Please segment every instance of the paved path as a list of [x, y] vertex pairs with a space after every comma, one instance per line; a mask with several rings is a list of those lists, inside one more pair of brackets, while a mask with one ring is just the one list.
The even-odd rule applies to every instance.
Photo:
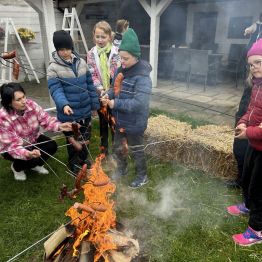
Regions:
[[[197, 118], [208, 120], [211, 122], [233, 126], [234, 122], [234, 116], [238, 106], [243, 90], [242, 86], [235, 88], [233, 83], [222, 84], [216, 85], [208, 86], [204, 93], [202, 84], [191, 84], [188, 89], [185, 82], [177, 82], [172, 83], [170, 81], [159, 80], [157, 88], [153, 88], [153, 92], [150, 104], [151, 108], [158, 108], [158, 109], [174, 113], [184, 113], [190, 116]], [[50, 107], [49, 95], [46, 80], [41, 78], [41, 84], [29, 83], [23, 83], [28, 96], [31, 97], [39, 103], [42, 107], [46, 108]]]
[[234, 125], [234, 116], [237, 110], [243, 91], [243, 85], [236, 88], [234, 87], [233, 83], [225, 83], [217, 85], [207, 86], [205, 93], [203, 90], [203, 85], [199, 84], [191, 84], [188, 89], [185, 82], [175, 82], [159, 80], [158, 83], [158, 87], [153, 88], [153, 93], [151, 101], [151, 108], [156, 108], [174, 113], [184, 113], [190, 116], [197, 118], [208, 120], [215, 123], [224, 124], [232, 126]]

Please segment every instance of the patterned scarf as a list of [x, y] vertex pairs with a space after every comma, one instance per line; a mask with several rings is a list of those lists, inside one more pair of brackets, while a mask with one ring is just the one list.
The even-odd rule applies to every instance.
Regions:
[[252, 81], [253, 85], [255, 85], [260, 86], [262, 83], [262, 78], [253, 78]]
[[108, 67], [108, 63], [107, 65], [108, 58], [107, 54], [111, 51], [112, 45], [113, 44], [109, 43], [104, 47], [102, 48], [98, 46], [97, 45], [97, 49], [100, 61], [100, 65], [102, 81], [103, 88], [106, 90], [110, 87], [110, 70]]

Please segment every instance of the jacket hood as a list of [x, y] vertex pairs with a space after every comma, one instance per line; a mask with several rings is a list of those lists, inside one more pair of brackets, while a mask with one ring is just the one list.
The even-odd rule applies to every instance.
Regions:
[[[63, 66], [67, 66], [72, 64], [70, 63], [69, 63], [64, 60], [59, 56], [57, 51], [53, 51], [55, 52], [52, 52], [52, 56], [50, 61], [49, 64], [53, 63], [57, 63]], [[80, 59], [79, 55], [75, 52], [73, 50], [72, 55], [73, 53], [74, 57], [73, 59], [80, 60]]]
[[123, 73], [124, 77], [129, 77], [138, 75], [149, 76], [150, 72], [152, 71], [152, 67], [151, 66], [147, 61], [143, 60], [139, 60], [136, 64], [129, 68], [128, 68], [123, 69], [122, 67], [120, 71]]

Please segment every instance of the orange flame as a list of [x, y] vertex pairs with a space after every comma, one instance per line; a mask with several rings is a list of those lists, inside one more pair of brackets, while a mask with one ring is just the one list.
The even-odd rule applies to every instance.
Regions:
[[116, 246], [108, 235], [105, 235], [110, 228], [115, 228], [116, 220], [116, 215], [113, 209], [114, 203], [110, 198], [111, 194], [115, 192], [116, 187], [115, 186], [104, 172], [101, 166], [101, 161], [104, 157], [104, 155], [100, 155], [96, 160], [90, 171], [91, 175], [88, 177], [88, 181], [82, 187], [84, 194], [84, 199], [83, 204], [77, 203], [66, 211], [66, 215], [71, 217], [72, 223], [76, 228], [75, 235], [75, 241], [73, 247], [74, 251], [73, 256], [77, 256], [79, 252], [78, 249], [83, 239], [91, 242], [96, 247], [96, 253], [94, 258], [94, 262], [98, 261], [102, 255], [107, 262], [108, 260], [106, 251], [109, 250], [116, 249]]

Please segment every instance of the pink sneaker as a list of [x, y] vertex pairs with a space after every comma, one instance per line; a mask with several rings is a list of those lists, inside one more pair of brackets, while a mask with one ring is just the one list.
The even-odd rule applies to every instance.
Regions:
[[227, 207], [227, 212], [232, 215], [236, 216], [243, 215], [248, 215], [249, 213], [249, 209], [247, 208], [246, 207], [244, 203], [240, 203], [242, 204], [234, 205]]
[[232, 236], [234, 242], [239, 245], [242, 246], [250, 246], [256, 244], [262, 243], [262, 235], [261, 231], [256, 231], [254, 230], [250, 227], [248, 227], [246, 231], [244, 233], [240, 234], [236, 234]]

